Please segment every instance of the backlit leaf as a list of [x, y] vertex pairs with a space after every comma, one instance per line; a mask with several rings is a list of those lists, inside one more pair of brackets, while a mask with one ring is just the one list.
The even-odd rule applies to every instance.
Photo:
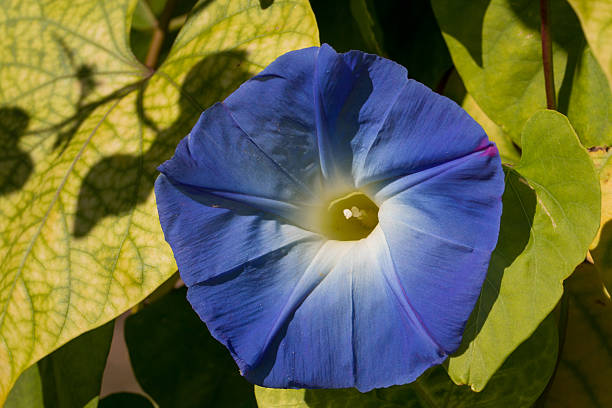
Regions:
[[[467, 2], [458, 2], [450, 0], [433, 0], [432, 5], [455, 65], [468, 91], [485, 113], [507, 133], [516, 144], [520, 145], [522, 129], [527, 120], [538, 110], [546, 107], [541, 44], [539, 2], [528, 0], [478, 0]], [[611, 96], [605, 84], [605, 76], [596, 62], [589, 59], [588, 46], [575, 13], [565, 0], [554, 0], [550, 2], [550, 21], [553, 51], [554, 80], [559, 111], [568, 116], [583, 144], [588, 147], [600, 145], [602, 140], [609, 140], [612, 136], [609, 124], [609, 107]]]
[[163, 65], [153, 74], [132, 56], [127, 35], [136, 2], [132, 0], [0, 0], [0, 138], [5, 148], [0, 154], [0, 224], [2, 231], [0, 249], [0, 405], [22, 370], [79, 334], [107, 322], [148, 295], [176, 270], [172, 254], [164, 240], [159, 224], [152, 190], [158, 164], [171, 156], [178, 141], [186, 135], [204, 108], [231, 93], [237, 86], [286, 51], [318, 44], [318, 31], [308, 1], [276, 1], [271, 4], [246, 0], [203, 0], [195, 6]]

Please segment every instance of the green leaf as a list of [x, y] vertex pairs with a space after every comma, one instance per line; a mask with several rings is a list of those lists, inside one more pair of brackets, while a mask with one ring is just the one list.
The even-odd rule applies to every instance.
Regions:
[[584, 32], [590, 46], [593, 50], [594, 55], [599, 62], [604, 71], [611, 89], [612, 89], [612, 43], [609, 38], [612, 38], [612, 3], [608, 0], [568, 0], [578, 16], [582, 25]]
[[374, 390], [363, 394], [355, 389], [321, 390], [310, 390], [300, 389], [296, 390], [288, 389], [274, 389], [255, 386], [255, 393], [259, 408], [378, 408], [421, 408], [420, 401], [412, 388], [406, 390], [401, 405], [391, 401], [386, 401], [382, 396], [378, 395], [378, 390]]
[[612, 145], [612, 101], [612, 92], [608, 86], [606, 78], [594, 57], [590, 48], [586, 47], [575, 66], [572, 89], [568, 100], [567, 113], [569, 119], [585, 147]]
[[147, 0], [138, 0], [133, 16], [132, 27], [131, 25], [132, 30], [137, 30], [146, 31], [155, 29], [157, 23], [157, 19], [156, 15], [160, 12], [163, 7], [164, 3], [163, 1], [156, 1], [151, 3]]
[[554, 111], [539, 111], [528, 121], [523, 131], [523, 147], [521, 160], [516, 167], [507, 169], [500, 234], [497, 246], [492, 255], [488, 272], [479, 300], [468, 322], [460, 349], [449, 361], [449, 374], [456, 383], [469, 385], [476, 391], [482, 390], [493, 374], [512, 351], [528, 337], [556, 305], [563, 292], [563, 281], [585, 257], [588, 248], [598, 228], [600, 213], [600, 191], [596, 173], [588, 154], [578, 140], [566, 117]]
[[453, 70], [444, 85], [443, 94], [457, 103], [474, 119], [482, 126], [490, 140], [496, 143], [498, 149], [503, 163], [506, 164], [515, 164], [520, 158], [520, 149], [514, 144], [512, 140], [496, 123], [491, 120], [476, 102], [472, 96], [468, 94], [463, 83], [456, 70]]
[[566, 290], [569, 296], [569, 310], [567, 330], [563, 350], [555, 377], [546, 400], [546, 407], [562, 408], [585, 407], [602, 408], [612, 406], [612, 394], [610, 390], [610, 380], [612, 376], [612, 303], [609, 296], [604, 291], [601, 279], [597, 269], [591, 264], [583, 263], [566, 282]]
[[[541, 53], [539, 2], [530, 0], [478, 0], [467, 2], [458, 2], [450, 0], [433, 0], [432, 5], [455, 65], [464, 82], [468, 92], [487, 115], [507, 133], [515, 143], [520, 145], [522, 127], [535, 111], [546, 107], [543, 67]], [[560, 111], [567, 114], [568, 104], [575, 105], [569, 121], [609, 122], [609, 111], [604, 107], [590, 111], [589, 98], [592, 106], [602, 102], [607, 106], [610, 101], [601, 98], [601, 93], [591, 75], [597, 68], [584, 61], [584, 49], [586, 45], [577, 16], [565, 1], [551, 1], [551, 32], [553, 43], [554, 77]], [[603, 136], [595, 132], [583, 133], [585, 126], [580, 122], [576, 127], [580, 139], [588, 146]]]
[[466, 94], [464, 99], [461, 105], [466, 112], [482, 126], [491, 141], [495, 142], [499, 151], [503, 163], [508, 164], [512, 164], [518, 162], [520, 159], [520, 152], [503, 130], [492, 121], [482, 110], [477, 104], [470, 94]]
[[50, 3], [37, 0], [0, 0], [0, 129], [0, 139], [6, 147], [0, 155], [0, 224], [3, 230], [0, 247], [0, 404], [23, 369], [81, 333], [107, 322], [146, 297], [176, 270], [172, 254], [164, 240], [159, 224], [152, 190], [157, 166], [172, 155], [179, 139], [186, 135], [204, 108], [226, 96], [247, 78], [261, 70], [277, 56], [289, 50], [318, 44], [315, 20], [307, 1], [277, 1], [264, 7], [257, 0], [206, 0], [196, 4], [167, 59], [157, 72], [151, 73], [132, 56], [127, 35], [135, 0], [54, 1]]
[[15, 386], [10, 392], [5, 405], [6, 408], [41, 408], [45, 407], [64, 408], [95, 408], [98, 404], [98, 399], [107, 358], [113, 334], [114, 322], [110, 322], [105, 325], [86, 333], [74, 339], [22, 373]]
[[[351, 11], [350, 0], [339, 0], [331, 2], [327, 0], [310, 0], [311, 5], [317, 21], [320, 32], [321, 42], [329, 44], [339, 52], [345, 52], [354, 49], [372, 53], [376, 52], [376, 48], [370, 48], [363, 36], [359, 25]], [[382, 40], [378, 37], [376, 40], [377, 44]], [[376, 36], [376, 30], [372, 31]]]
[[343, 407], [360, 408], [371, 407], [398, 408], [443, 407], [466, 408], [494, 408], [509, 407], [513, 408], [530, 407], [544, 389], [555, 367], [557, 352], [557, 329], [552, 315], [542, 323], [530, 338], [515, 351], [495, 374], [485, 389], [479, 393], [471, 391], [468, 387], [455, 385], [441, 366], [434, 367], [422, 375], [415, 383], [376, 390], [362, 394], [353, 389], [343, 390], [281, 390], [256, 387], [255, 393], [260, 408], [300, 407], [321, 408], [339, 408]]
[[42, 385], [38, 365], [35, 364], [31, 366], [21, 374], [7, 398], [4, 408], [44, 408]]
[[381, 55], [384, 54], [377, 38], [376, 32], [378, 31], [379, 33], [378, 37], [381, 37], [380, 28], [368, 8], [368, 4], [366, 0], [350, 0], [350, 10], [359, 28], [361, 35], [365, 42], [368, 50], [372, 50], [376, 54]]
[[104, 325], [79, 336], [44, 358], [38, 364], [43, 388], [45, 407], [68, 408], [96, 407], [101, 387], [103, 374], [113, 334], [114, 322], [112, 321]]
[[125, 336], [134, 372], [143, 389], [162, 407], [174, 407], [178, 408], [201, 407], [204, 402], [210, 406], [227, 407], [256, 407], [253, 391], [253, 386], [240, 376], [238, 369], [228, 351], [210, 335], [205, 325], [198, 317], [186, 300], [186, 290], [183, 288], [172, 292], [126, 319]]

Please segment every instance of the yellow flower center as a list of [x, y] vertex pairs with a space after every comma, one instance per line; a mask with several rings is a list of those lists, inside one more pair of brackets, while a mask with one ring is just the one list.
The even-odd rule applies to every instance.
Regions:
[[370, 198], [361, 192], [352, 192], [352, 193], [331, 201], [327, 207], [323, 207], [322, 212], [319, 217], [321, 230], [328, 238], [335, 240], [349, 241], [350, 240], [359, 240], [368, 236], [378, 223], [378, 214], [379, 208]]

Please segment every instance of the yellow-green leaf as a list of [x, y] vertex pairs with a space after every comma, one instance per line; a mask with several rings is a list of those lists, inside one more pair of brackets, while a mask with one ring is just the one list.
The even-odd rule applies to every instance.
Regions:
[[171, 251], [163, 239], [152, 191], [157, 165], [171, 156], [178, 141], [187, 133], [203, 109], [226, 95], [285, 51], [319, 44], [316, 24], [307, 0], [278, 1], [263, 6], [258, 0], [204, 0], [196, 5], [168, 57], [159, 70], [153, 74], [134, 58], [127, 39], [135, 0], [0, 0], [0, 142], [6, 147], [0, 155], [0, 317], [0, 406], [19, 374], [30, 365], [79, 334], [107, 322], [148, 295], [176, 270]]
[[588, 42], [607, 77], [610, 88], [612, 88], [612, 3], [608, 0], [568, 0], [578, 16]]
[[[541, 42], [539, 2], [530, 0], [475, 0], [467, 2], [459, 2], [451, 0], [432, 0], [432, 5], [457, 70], [470, 94], [482, 109], [519, 146], [521, 142], [521, 132], [527, 120], [538, 110], [547, 107]], [[557, 98], [556, 103], [560, 112], [567, 114], [583, 145], [588, 147], [601, 145], [612, 138], [612, 128], [608, 127], [611, 96], [604, 73], [590, 54], [578, 18], [568, 3], [563, 0], [550, 1], [550, 13], [554, 76]]]

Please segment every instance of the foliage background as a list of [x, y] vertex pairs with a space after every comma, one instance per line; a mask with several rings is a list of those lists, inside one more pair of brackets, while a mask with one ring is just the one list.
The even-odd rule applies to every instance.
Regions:
[[[612, 283], [611, 162], [612, 4], [609, 0], [416, 0], [404, 1], [336, 0], [0, 0], [0, 174], [0, 402], [9, 407], [257, 407], [612, 407], [612, 310], [608, 289]], [[159, 227], [152, 188], [158, 164], [171, 156], [178, 141], [190, 130], [202, 110], [219, 100], [284, 52], [326, 42], [341, 52], [354, 48], [383, 55], [408, 67], [409, 76], [456, 101], [481, 124], [500, 149], [506, 174], [501, 233], [480, 298], [467, 326], [461, 349], [442, 366], [429, 369], [416, 383], [361, 394], [355, 390], [275, 390], [253, 387], [240, 377], [227, 351], [212, 338], [188, 304], [171, 254]], [[543, 64], [540, 3], [549, 7], [553, 71]], [[109, 387], [112, 359], [119, 359], [135, 381], [133, 387]], [[555, 109], [548, 110], [544, 78], [554, 78]], [[128, 355], [116, 354], [122, 344]]]

